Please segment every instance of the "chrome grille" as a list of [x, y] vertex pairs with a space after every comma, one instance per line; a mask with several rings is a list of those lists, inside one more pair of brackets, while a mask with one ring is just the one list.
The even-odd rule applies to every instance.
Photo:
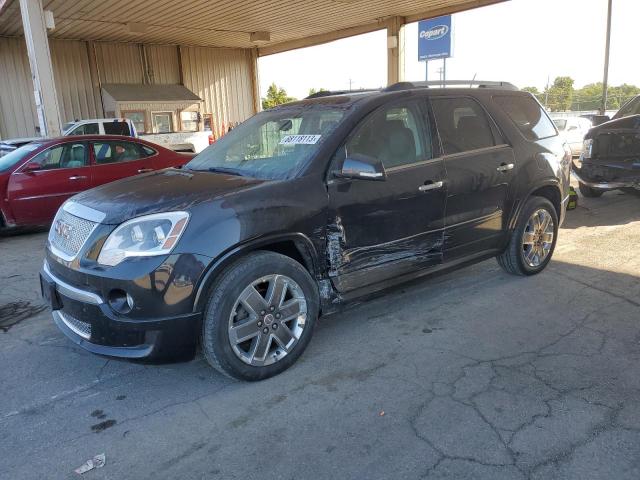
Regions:
[[64, 208], [59, 210], [53, 222], [49, 235], [49, 242], [66, 260], [70, 260], [76, 256], [94, 229], [98, 224], [94, 222], [75, 216], [67, 212]]
[[61, 311], [57, 311], [57, 312], [64, 323], [74, 332], [85, 339], [89, 340], [91, 336], [91, 324], [86, 322], [81, 321], [70, 315]]

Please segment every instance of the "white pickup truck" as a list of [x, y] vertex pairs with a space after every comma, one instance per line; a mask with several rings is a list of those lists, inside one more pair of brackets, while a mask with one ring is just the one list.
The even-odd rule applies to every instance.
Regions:
[[128, 119], [118, 118], [105, 118], [101, 119], [95, 119], [81, 120], [67, 123], [63, 125], [63, 136], [72, 135], [95, 134], [120, 135], [139, 137], [175, 151], [199, 153], [212, 143], [213, 138], [210, 131], [184, 132], [159, 133], [147, 134], [138, 134], [132, 121]]

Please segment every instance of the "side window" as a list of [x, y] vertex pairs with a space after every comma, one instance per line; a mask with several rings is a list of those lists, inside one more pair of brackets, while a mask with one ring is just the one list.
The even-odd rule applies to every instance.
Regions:
[[345, 152], [346, 156], [358, 154], [380, 159], [386, 169], [414, 163], [432, 158], [431, 143], [425, 141], [427, 129], [422, 111], [417, 104], [413, 103], [383, 106], [368, 117], [356, 130], [345, 145]]
[[115, 121], [111, 122], [107, 122], [103, 123], [105, 134], [110, 135], [117, 135], [130, 136], [131, 134], [129, 126], [127, 122]]
[[452, 154], [495, 146], [495, 139], [487, 115], [477, 101], [467, 97], [458, 98], [433, 98], [431, 101], [440, 136], [445, 154]]
[[[533, 141], [557, 135], [557, 133], [553, 123], [541, 106], [533, 97], [526, 95], [501, 95], [493, 97], [495, 101], [509, 117], [526, 139]], [[559, 123], [559, 129], [562, 130], [570, 128], [566, 120]]]
[[69, 144], [65, 144], [52, 147], [38, 154], [30, 163], [36, 163], [40, 165], [41, 170], [50, 170], [64, 168], [78, 168], [86, 166], [86, 149], [84, 143], [73, 143]]
[[88, 135], [99, 134], [99, 127], [98, 123], [87, 123], [77, 127], [68, 134], [71, 135]]
[[153, 149], [152, 148], [145, 145], [140, 145], [140, 147], [142, 151], [142, 155], [146, 157], [148, 157], [156, 154], [157, 152]]
[[95, 160], [98, 165], [138, 160], [142, 157], [141, 151], [138, 147], [136, 143], [116, 141], [109, 141], [105, 142], [93, 142], [93, 148]]

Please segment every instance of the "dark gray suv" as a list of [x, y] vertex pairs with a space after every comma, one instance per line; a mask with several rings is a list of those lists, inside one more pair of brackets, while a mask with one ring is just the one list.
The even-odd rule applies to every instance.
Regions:
[[51, 229], [41, 279], [42, 292], [50, 303], [57, 326], [75, 342], [93, 353], [135, 359], [192, 357], [199, 343], [210, 365], [235, 378], [259, 381], [291, 367], [309, 343], [318, 316], [332, 312], [341, 304], [414, 278], [494, 257], [507, 272], [527, 276], [541, 272], [551, 259], [568, 197], [570, 151], [559, 138], [554, 125], [534, 97], [504, 84], [480, 83], [478, 88], [434, 88], [404, 82], [376, 92], [325, 94], [258, 113], [179, 169], [169, 169], [116, 182], [79, 194], [61, 207]]

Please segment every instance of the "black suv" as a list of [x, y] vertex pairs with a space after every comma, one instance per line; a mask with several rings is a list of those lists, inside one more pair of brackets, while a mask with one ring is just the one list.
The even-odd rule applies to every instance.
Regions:
[[334, 311], [340, 304], [410, 279], [494, 257], [509, 274], [532, 275], [542, 271], [551, 259], [567, 202], [571, 153], [558, 136], [555, 127], [534, 97], [504, 84], [480, 84], [479, 88], [436, 88], [402, 82], [381, 91], [320, 96], [288, 104], [255, 115], [194, 158], [183, 169], [169, 169], [115, 182], [77, 195], [61, 207], [51, 227], [41, 279], [42, 294], [50, 302], [57, 326], [77, 344], [95, 353], [133, 359], [192, 358], [199, 342], [209, 363], [226, 375], [251, 381], [271, 377], [292, 365], [308, 345], [318, 316]]
[[592, 128], [585, 137], [582, 153], [580, 159], [574, 161], [573, 167], [574, 175], [578, 178], [580, 191], [585, 197], [600, 197], [606, 190], [621, 189], [634, 194], [640, 196], [640, 95], [625, 104], [616, 114], [612, 120]]

